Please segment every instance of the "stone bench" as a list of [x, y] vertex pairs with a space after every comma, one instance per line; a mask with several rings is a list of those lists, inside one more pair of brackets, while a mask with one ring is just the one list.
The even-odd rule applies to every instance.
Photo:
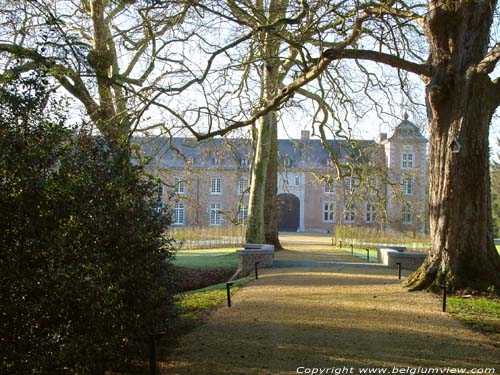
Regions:
[[237, 251], [239, 258], [239, 268], [243, 274], [247, 274], [253, 271], [255, 267], [255, 263], [259, 262], [258, 268], [272, 268], [273, 264], [274, 254], [274, 246], [267, 244], [243, 244], [244, 250]]
[[399, 252], [404, 252], [406, 249], [406, 247], [400, 246], [381, 246], [377, 248], [377, 259], [378, 263], [384, 263], [383, 258], [382, 260], [383, 255], [382, 254], [382, 250], [393, 250]]
[[381, 263], [389, 267], [396, 268], [398, 263], [400, 263], [402, 269], [411, 270], [415, 270], [419, 268], [425, 259], [427, 255], [426, 253], [412, 252], [405, 252], [392, 249], [388, 248], [380, 248], [380, 255]]

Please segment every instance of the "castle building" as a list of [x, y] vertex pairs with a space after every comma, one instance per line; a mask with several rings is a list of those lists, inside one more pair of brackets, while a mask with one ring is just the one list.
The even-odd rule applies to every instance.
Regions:
[[[325, 148], [319, 139], [311, 139], [308, 131], [302, 131], [301, 139], [279, 139], [278, 197], [280, 209], [280, 219], [279, 230], [284, 231], [306, 231], [333, 232], [336, 225], [353, 225], [390, 227], [398, 230], [418, 232], [424, 231], [427, 218], [427, 196], [426, 139], [406, 115], [404, 119], [396, 128], [391, 137], [381, 133], [379, 141], [329, 140]], [[145, 140], [142, 146], [144, 154], [151, 158], [151, 168], [161, 180], [161, 201], [166, 203], [172, 216], [172, 226], [223, 226], [244, 224], [248, 215], [248, 200], [250, 185], [252, 147], [249, 139], [215, 138], [200, 142], [190, 138], [158, 138]], [[338, 162], [340, 169], [333, 161], [332, 155]]]

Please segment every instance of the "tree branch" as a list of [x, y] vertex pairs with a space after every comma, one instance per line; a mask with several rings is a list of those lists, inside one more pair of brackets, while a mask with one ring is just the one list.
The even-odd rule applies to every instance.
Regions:
[[99, 107], [90, 94], [78, 73], [69, 68], [59, 64], [52, 59], [39, 54], [35, 49], [31, 49], [8, 43], [0, 43], [0, 52], [6, 52], [18, 58], [31, 60], [32, 64], [25, 64], [21, 66], [25, 67], [40, 68], [52, 76], [60, 82], [62, 86], [66, 88], [70, 93], [79, 99], [83, 103], [91, 117], [96, 114]]
[[409, 61], [390, 54], [368, 50], [346, 49], [337, 49], [331, 48], [324, 51], [324, 56], [332, 61], [334, 60], [345, 59], [368, 60], [387, 65], [413, 73], [429, 77], [431, 76], [431, 67], [426, 64], [420, 64]]
[[483, 59], [477, 65], [476, 70], [475, 68], [476, 73], [481, 74], [489, 74], [493, 71], [500, 60], [500, 42], [494, 47], [493, 47]]

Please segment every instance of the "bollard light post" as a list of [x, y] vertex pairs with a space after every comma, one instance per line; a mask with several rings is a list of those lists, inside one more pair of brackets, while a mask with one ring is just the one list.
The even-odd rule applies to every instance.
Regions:
[[370, 260], [370, 252], [369, 254], [370, 249], [368, 248], [365, 249], [365, 250], [367, 253], [367, 261], [369, 264]]
[[447, 294], [447, 286], [445, 283], [444, 285], [440, 285], [440, 287], [442, 290], [442, 312], [446, 312]]
[[350, 245], [351, 249], [351, 256], [353, 256], [353, 246], [354, 248], [353, 244]]
[[258, 277], [258, 268], [259, 262], [255, 262], [255, 278], [257, 281]]
[[233, 284], [233, 282], [228, 282], [226, 283], [227, 299], [227, 306], [230, 307], [231, 307], [231, 293], [230, 289]]
[[156, 375], [156, 345], [154, 333], [150, 335], [149, 346], [149, 365], [150, 375]]
[[398, 279], [401, 279], [401, 271], [402, 267], [401, 269], [402, 266], [400, 262], [396, 263], [396, 264], [398, 267]]

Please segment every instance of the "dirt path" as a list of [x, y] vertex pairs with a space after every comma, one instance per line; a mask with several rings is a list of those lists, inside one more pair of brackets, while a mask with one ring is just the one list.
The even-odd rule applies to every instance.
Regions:
[[232, 308], [222, 307], [213, 313], [208, 322], [183, 338], [167, 364], [163, 362], [161, 374], [249, 375], [256, 374], [287, 374], [308, 373], [307, 368], [330, 368], [345, 368], [343, 373], [359, 373], [359, 369], [367, 367], [388, 367], [391, 374], [393, 367], [434, 368], [494, 368], [500, 372], [500, 348], [495, 347], [482, 335], [471, 331], [447, 314], [440, 312], [440, 299], [428, 293], [408, 293], [401, 288], [394, 271], [383, 267], [360, 268], [353, 265], [343, 264], [326, 269], [314, 268], [274, 269], [263, 271], [260, 278], [234, 295]]

